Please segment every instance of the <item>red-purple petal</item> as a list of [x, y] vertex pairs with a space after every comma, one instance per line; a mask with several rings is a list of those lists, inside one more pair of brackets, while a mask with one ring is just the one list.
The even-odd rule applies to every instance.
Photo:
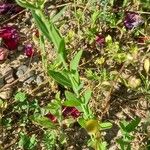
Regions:
[[25, 48], [24, 51], [26, 56], [31, 57], [34, 55], [34, 50], [32, 45], [31, 44], [27, 44], [26, 46], [25, 44]]
[[74, 107], [69, 107], [63, 106], [62, 109], [62, 114], [64, 117], [71, 116], [74, 118], [76, 118], [80, 116], [80, 112]]
[[10, 14], [14, 14], [19, 12], [24, 9], [18, 5], [13, 3], [9, 3], [5, 2], [6, 3], [0, 3], [0, 14], [5, 14], [9, 13]]
[[96, 43], [100, 46], [104, 46], [105, 42], [105, 37], [101, 34], [99, 34], [96, 38]]
[[130, 30], [137, 27], [143, 23], [145, 22], [143, 21], [141, 16], [137, 13], [133, 12], [126, 12], [124, 22], [124, 26], [128, 29]]
[[46, 117], [52, 121], [54, 123], [58, 122], [57, 121], [57, 118], [53, 115], [50, 113], [46, 114], [45, 117]]
[[2, 38], [2, 42], [4, 46], [10, 50], [12, 50], [17, 49], [19, 42], [19, 35], [15, 27], [11, 26], [5, 26], [1, 28], [0, 31], [0, 38]]

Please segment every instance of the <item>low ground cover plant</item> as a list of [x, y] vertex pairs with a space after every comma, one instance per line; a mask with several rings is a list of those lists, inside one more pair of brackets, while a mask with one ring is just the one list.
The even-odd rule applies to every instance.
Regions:
[[[84, 140], [81, 144], [77, 144], [74, 138], [74, 142], [76, 146], [71, 149], [84, 149], [84, 146], [89, 149], [101, 150], [112, 149], [130, 150], [133, 149], [149, 149], [149, 123], [148, 119], [149, 109], [149, 94], [150, 89], [149, 78], [150, 59], [149, 58], [149, 20], [148, 13], [149, 8], [148, 1], [138, 1], [138, 4], [133, 1], [131, 2], [125, 0], [120, 3], [114, 0], [90, 1], [79, 1], [67, 2], [61, 5], [57, 13], [51, 16], [48, 14], [46, 6], [49, 1], [43, 0], [32, 1], [22, 0], [17, 0], [13, 7], [14, 9], [10, 14], [26, 10], [31, 13], [31, 17], [34, 21], [34, 31], [32, 34], [32, 43], [25, 44], [23, 49], [26, 57], [32, 60], [39, 52], [42, 66], [42, 71], [47, 81], [49, 90], [54, 88], [58, 89], [50, 92], [54, 95], [46, 101], [40, 103], [38, 98], [22, 90], [18, 91], [13, 97], [12, 108], [8, 107], [8, 103], [2, 99], [0, 103], [2, 118], [1, 124], [9, 129], [14, 123], [15, 119], [4, 115], [6, 111], [14, 112], [20, 132], [14, 143], [14, 149], [38, 149], [42, 148], [46, 150], [61, 149], [69, 149], [71, 136], [68, 134], [68, 130], [77, 126], [77, 130], [83, 129], [82, 134]], [[20, 42], [20, 37], [16, 27], [8, 25], [0, 29], [1, 44], [0, 61], [6, 61], [10, 53], [14, 53]], [[1, 4], [0, 13], [6, 13], [12, 5]], [[60, 19], [66, 11], [71, 6], [70, 11], [69, 18], [65, 23], [65, 14], [63, 20]], [[119, 134], [115, 137], [111, 133], [112, 129]], [[49, 59], [49, 51], [53, 51], [53, 58]], [[6, 146], [3, 143], [1, 147], [9, 149], [11, 146]], [[67, 21], [69, 29], [64, 29]], [[146, 105], [143, 110], [138, 108], [144, 105]], [[36, 45], [38, 51], [32, 47]], [[119, 125], [114, 129], [116, 123]], [[73, 131], [73, 138], [76, 131]], [[124, 108], [126, 105], [132, 106]], [[69, 20], [72, 16], [73, 20]], [[122, 115], [123, 112], [126, 116]], [[115, 119], [119, 116], [118, 120]], [[143, 121], [143, 115], [145, 120]]]

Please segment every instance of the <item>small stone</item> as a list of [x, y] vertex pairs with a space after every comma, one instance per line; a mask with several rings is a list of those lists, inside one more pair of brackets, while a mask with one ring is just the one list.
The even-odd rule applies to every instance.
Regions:
[[32, 70], [26, 74], [26, 73], [28, 69], [29, 68], [25, 65], [21, 65], [17, 70], [16, 74], [19, 79], [20, 77], [19, 81], [24, 82], [24, 85], [29, 84], [35, 80], [35, 72], [36, 71]]
[[33, 70], [31, 71], [27, 74], [28, 79], [29, 77], [30, 79], [30, 77], [35, 75], [35, 71]]
[[6, 68], [8, 69], [4, 70], [4, 76], [6, 83], [10, 83], [14, 81], [15, 80], [14, 75], [14, 70], [11, 68]]
[[35, 76], [31, 76], [31, 77], [26, 80], [25, 80], [24, 84], [30, 84], [35, 80]]
[[4, 86], [4, 78], [0, 73], [0, 88]]
[[[26, 65], [23, 65], [19, 66], [19, 68], [17, 70], [16, 74], [18, 78], [22, 77], [24, 75], [28, 68]], [[21, 78], [20, 81], [23, 81]]]
[[42, 79], [44, 78], [38, 75], [35, 82], [36, 82], [37, 86], [38, 85], [42, 84], [44, 80]]
[[23, 76], [24, 72], [23, 70], [18, 70], [16, 74], [18, 78], [22, 76]]
[[20, 70], [24, 70], [22, 71], [26, 72], [28, 68], [26, 65], [22, 65], [17, 69]]
[[17, 50], [19, 51], [23, 51], [24, 47], [25, 46], [20, 45], [20, 47], [19, 45]]
[[10, 99], [12, 96], [13, 92], [12, 88], [9, 88], [5, 89], [5, 91], [0, 92], [0, 98], [5, 99]]

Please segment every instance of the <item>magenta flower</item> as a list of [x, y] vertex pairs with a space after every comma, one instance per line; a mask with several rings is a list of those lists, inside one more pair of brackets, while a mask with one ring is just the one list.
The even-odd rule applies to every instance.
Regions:
[[96, 38], [96, 43], [100, 46], [104, 46], [105, 42], [105, 37], [101, 34], [99, 34]]
[[26, 46], [25, 44], [25, 50], [24, 48], [25, 54], [26, 56], [31, 57], [34, 55], [34, 50], [32, 45], [31, 44], [27, 44]]
[[[80, 116], [80, 112], [74, 107], [70, 107], [64, 106], [62, 108], [62, 114], [64, 118], [71, 116], [72, 117], [75, 119], [79, 117]], [[53, 114], [49, 113], [44, 116], [48, 118], [54, 123], [58, 122], [57, 121], [57, 119]]]
[[10, 14], [14, 14], [20, 12], [22, 9], [23, 11], [23, 8], [16, 4], [10, 3], [0, 3], [0, 12], [1, 16], [3, 14], [8, 14], [6, 13]]
[[63, 106], [62, 114], [64, 117], [71, 116], [74, 118], [78, 118], [80, 116], [80, 112], [74, 107], [69, 107]]
[[0, 30], [0, 37], [2, 40], [3, 45], [10, 50], [13, 50], [17, 48], [19, 43], [19, 35], [16, 29], [17, 28], [15, 28], [12, 26], [4, 26], [6, 27], [2, 27]]
[[6, 60], [9, 52], [7, 49], [0, 47], [0, 61], [2, 61]]
[[125, 19], [124, 20], [124, 24], [126, 28], [130, 30], [137, 27], [145, 22], [143, 21], [141, 16], [137, 13], [133, 12], [126, 12]]

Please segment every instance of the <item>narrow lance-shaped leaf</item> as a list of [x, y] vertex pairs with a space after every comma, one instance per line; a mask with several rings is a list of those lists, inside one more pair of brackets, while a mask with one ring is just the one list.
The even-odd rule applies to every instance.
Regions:
[[44, 36], [41, 35], [40, 37], [40, 41], [39, 39], [40, 43], [41, 53], [43, 66], [46, 71], [47, 71], [47, 57], [45, 47]]
[[80, 50], [74, 57], [71, 61], [70, 64], [70, 69], [73, 70], [77, 70], [81, 56], [82, 56], [82, 52], [84, 51]]
[[78, 106], [80, 106], [82, 104], [78, 101], [70, 100], [66, 100], [63, 104], [63, 105], [71, 107]]
[[30, 117], [31, 119], [34, 123], [46, 128], [51, 128], [49, 129], [55, 128], [54, 124], [47, 118], [46, 117], [38, 116], [34, 116]]
[[27, 2], [27, 1], [20, 0], [16, 0], [17, 4], [21, 6], [22, 7], [30, 9], [37, 9], [37, 7], [36, 7], [32, 4]]
[[84, 93], [84, 97], [85, 105], [87, 105], [88, 104], [92, 94], [92, 91], [89, 89], [87, 89]]
[[112, 123], [108, 122], [104, 122], [99, 124], [101, 130], [109, 129], [112, 128]]
[[50, 42], [53, 42], [54, 45], [57, 51], [58, 51], [59, 47], [60, 44], [62, 39], [56, 27], [51, 21], [47, 19], [41, 10], [35, 10], [37, 11], [32, 11], [32, 14], [35, 19], [38, 26], [43, 33]]
[[57, 52], [59, 47], [59, 46], [62, 39], [55, 25], [51, 23], [50, 25], [49, 32], [49, 33], [51, 37], [51, 39], [53, 43], [56, 48]]
[[79, 84], [76, 80], [73, 75], [69, 75], [69, 78], [72, 86], [71, 86], [73, 90], [76, 94], [78, 97], [79, 95], [79, 89], [78, 91], [79, 87], [78, 89], [79, 85]]
[[65, 44], [65, 42], [63, 38], [60, 43], [58, 51], [59, 57], [65, 68], [66, 69], [67, 69], [66, 58]]
[[57, 82], [62, 85], [64, 86], [71, 87], [71, 84], [69, 79], [65, 77], [62, 73], [51, 70], [49, 70], [48, 73], [52, 78], [56, 80], [56, 82]]
[[44, 36], [50, 40], [51, 40], [48, 30], [45, 24], [41, 19], [35, 12], [36, 11], [31, 11], [36, 23], [38, 27], [44, 35]]
[[67, 7], [66, 5], [65, 7], [60, 10], [56, 15], [51, 18], [51, 20], [53, 23], [59, 20], [59, 19], [63, 14], [65, 11]]

